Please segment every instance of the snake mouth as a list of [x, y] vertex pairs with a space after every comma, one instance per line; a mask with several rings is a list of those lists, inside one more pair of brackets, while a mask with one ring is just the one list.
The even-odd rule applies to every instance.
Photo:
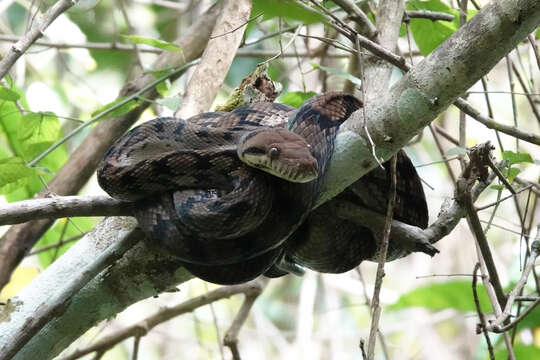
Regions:
[[257, 168], [282, 179], [292, 182], [301, 183], [306, 183], [315, 180], [318, 176], [317, 164], [315, 159], [312, 161], [302, 163], [291, 161], [274, 161], [270, 159], [252, 158], [250, 160], [248, 155], [246, 158], [246, 163], [251, 166]]

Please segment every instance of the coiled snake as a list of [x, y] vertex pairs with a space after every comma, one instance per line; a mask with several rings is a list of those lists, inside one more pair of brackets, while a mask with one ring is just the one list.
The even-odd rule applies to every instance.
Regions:
[[[171, 118], [157, 118], [130, 130], [109, 149], [98, 170], [98, 180], [101, 187], [113, 197], [138, 202], [135, 215], [148, 238], [170, 250], [188, 270], [204, 280], [224, 284], [244, 282], [262, 274], [277, 276], [285, 274], [284, 265], [298, 264], [323, 272], [344, 272], [375, 255], [377, 246], [370, 231], [326, 213], [323, 205], [310, 215], [333, 151], [334, 139], [339, 127], [353, 112], [361, 107], [361, 102], [351, 95], [340, 93], [328, 93], [310, 98], [298, 109], [275, 103], [258, 103], [240, 107], [230, 113], [205, 113], [186, 120]], [[422, 227], [427, 226], [427, 209], [422, 188], [414, 168], [404, 153], [399, 154], [398, 169], [406, 180], [398, 183], [397, 219]], [[379, 170], [353, 184], [339, 197], [376, 208], [384, 213], [386, 201], [386, 172]], [[384, 198], [366, 202], [355, 188], [364, 190], [370, 186], [376, 188], [372, 195]], [[399, 209], [400, 190], [414, 210]], [[389, 259], [404, 256], [398, 246], [393, 255], [391, 246]], [[370, 175], [374, 183], [370, 185]]]

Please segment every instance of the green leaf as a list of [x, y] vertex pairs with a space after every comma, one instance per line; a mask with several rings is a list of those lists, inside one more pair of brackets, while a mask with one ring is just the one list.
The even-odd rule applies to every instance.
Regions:
[[515, 178], [521, 171], [520, 169], [516, 168], [510, 168], [509, 170], [508, 168], [507, 179], [510, 183], [512, 183]]
[[[514, 353], [516, 359], [540, 359], [540, 348], [533, 345], [514, 344]], [[499, 349], [495, 351], [495, 360], [505, 360], [508, 358], [507, 349]], [[489, 357], [484, 358], [489, 360]]]
[[518, 163], [528, 162], [529, 163], [534, 163], [534, 162], [530, 154], [526, 153], [515, 153], [509, 150], [505, 151], [504, 151], [502, 155], [504, 160], [508, 160], [511, 166], [512, 165]]
[[503, 185], [491, 185], [490, 188], [494, 190], [499, 190], [497, 191], [504, 190], [506, 187]]
[[[449, 13], [455, 16], [453, 22], [443, 21], [432, 21], [428, 19], [415, 18], [410, 20], [410, 29], [416, 43], [422, 55], [426, 56], [457, 30], [459, 26], [459, 12], [450, 8], [439, 0], [430, 0], [426, 1], [414, 0], [408, 0], [406, 7], [407, 10], [426, 10]], [[468, 17], [472, 17], [476, 11], [468, 11]]]
[[350, 81], [356, 85], [361, 87], [361, 80], [349, 73], [341, 69], [333, 68], [319, 65], [315, 63], [311, 62], [310, 64], [313, 68], [321, 70], [333, 75], [344, 78]]
[[316, 95], [316, 93], [312, 91], [308, 92], [303, 92], [297, 91], [295, 92], [290, 92], [283, 95], [278, 99], [278, 102], [285, 104], [291, 105], [292, 106], [298, 108], [308, 99]]
[[17, 101], [20, 97], [18, 93], [12, 90], [8, 89], [4, 87], [0, 87], [0, 99], [10, 101]]
[[177, 110], [179, 106], [181, 101], [179, 97], [177, 96], [173, 96], [175, 97], [170, 97], [159, 99], [156, 100], [157, 103], [166, 107], [173, 111]]
[[262, 12], [264, 13], [264, 21], [276, 17], [283, 17], [283, 18], [301, 21], [305, 24], [310, 24], [324, 22], [324, 16], [316, 11], [306, 7], [304, 7], [292, 0], [254, 0], [253, 3], [252, 14], [258, 14]]
[[[46, 246], [58, 244], [60, 240], [64, 241], [81, 234], [80, 231], [85, 232], [89, 231], [94, 225], [94, 221], [90, 218], [84, 217], [86, 218], [71, 218], [69, 222], [65, 218], [57, 221], [55, 225], [51, 228], [43, 235], [35, 246], [36, 249]], [[53, 248], [38, 254], [38, 258], [41, 265], [45, 268], [49, 265], [66, 251], [76, 242], [74, 241], [67, 242], [69, 243], [64, 244], [57, 248]]]
[[25, 163], [22, 158], [16, 157], [3, 158], [5, 159], [0, 160], [0, 193], [4, 193], [11, 189], [13, 185], [20, 185], [21, 182], [23, 182], [36, 173], [35, 169], [27, 167]]
[[161, 40], [149, 38], [144, 37], [135, 35], [120, 35], [123, 37], [134, 43], [139, 44], [144, 44], [165, 50], [174, 51], [181, 51], [181, 48], [177, 45], [173, 43], [168, 42]]
[[62, 134], [61, 128], [58, 119], [54, 113], [28, 113], [21, 118], [21, 126], [19, 127], [17, 136], [22, 149], [25, 160], [31, 160], [44, 151], [55, 142], [61, 138]]
[[[471, 281], [459, 281], [450, 281], [442, 283], [437, 283], [421, 286], [401, 296], [397, 302], [388, 307], [389, 310], [398, 310], [411, 307], [423, 307], [432, 310], [454, 309], [462, 312], [476, 311], [471, 285]], [[491, 306], [486, 292], [482, 284], [478, 284], [477, 287], [480, 304], [483, 312], [491, 312]]]
[[105, 105], [101, 107], [92, 113], [92, 118], [104, 112], [109, 111], [101, 117], [101, 120], [107, 119], [120, 116], [125, 114], [138, 106], [142, 102], [138, 99], [133, 99], [121, 105], [118, 103], [125, 101], [126, 97], [121, 97], [112, 102]]

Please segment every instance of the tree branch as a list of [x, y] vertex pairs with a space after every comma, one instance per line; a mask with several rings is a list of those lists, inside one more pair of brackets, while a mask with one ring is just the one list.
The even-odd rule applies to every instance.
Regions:
[[39, 38], [43, 36], [44, 32], [51, 23], [60, 15], [78, 2], [77, 0], [59, 0], [43, 15], [41, 20], [34, 25], [25, 35], [23, 38], [13, 45], [8, 53], [0, 62], [0, 79], [4, 77], [12, 66], [17, 60], [21, 56], [25, 53], [28, 48]]
[[126, 202], [115, 199], [108, 196], [54, 196], [46, 198], [32, 199], [6, 204], [0, 206], [0, 225], [15, 224], [37, 219], [55, 219], [65, 217], [90, 216], [118, 216], [131, 215], [134, 208], [134, 203]]

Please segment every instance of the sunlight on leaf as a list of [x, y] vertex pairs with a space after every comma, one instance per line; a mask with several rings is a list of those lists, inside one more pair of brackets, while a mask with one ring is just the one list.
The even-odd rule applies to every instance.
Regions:
[[137, 99], [133, 99], [121, 105], [117, 105], [126, 99], [125, 97], [121, 97], [112, 102], [105, 105], [101, 107], [92, 113], [92, 117], [98, 116], [100, 114], [110, 110], [110, 111], [101, 116], [100, 120], [102, 120], [120, 116], [127, 113], [139, 105], [141, 101]]
[[169, 51], [181, 51], [181, 48], [177, 45], [173, 43], [168, 42], [161, 40], [149, 38], [144, 37], [135, 35], [121, 35], [122, 37], [127, 39], [132, 42], [138, 44], [143, 44]]
[[289, 19], [301, 21], [305, 24], [310, 24], [324, 22], [324, 17], [316, 11], [307, 7], [304, 7], [292, 0], [254, 0], [253, 3], [252, 14], [256, 15], [262, 12], [264, 15], [263, 19], [268, 20], [275, 17], [281, 17]]
[[0, 87], [0, 99], [10, 101], [16, 101], [21, 97], [15, 91], [8, 89], [4, 87]]
[[4, 193], [7, 185], [11, 185], [19, 182], [35, 174], [36, 170], [32, 168], [27, 167], [25, 163], [22, 158], [16, 157], [11, 157], [0, 160], [0, 193]]
[[508, 160], [511, 166], [512, 165], [518, 163], [523, 163], [525, 162], [530, 163], [534, 163], [534, 162], [530, 154], [526, 153], [516, 153], [512, 151], [506, 150], [508, 151], [504, 151], [502, 155], [504, 160]]
[[298, 108], [308, 99], [316, 95], [316, 93], [312, 91], [308, 92], [303, 92], [298, 91], [294, 92], [290, 92], [283, 95], [279, 98], [278, 97], [278, 102], [292, 106]]

